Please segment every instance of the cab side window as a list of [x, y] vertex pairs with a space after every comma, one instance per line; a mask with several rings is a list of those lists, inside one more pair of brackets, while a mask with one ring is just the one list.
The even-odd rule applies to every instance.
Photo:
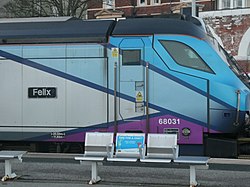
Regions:
[[179, 42], [173, 41], [161, 40], [160, 42], [168, 53], [169, 53], [176, 63], [182, 66], [207, 72], [211, 73], [215, 73], [212, 70], [204, 61], [198, 54], [196, 51], [195, 51], [190, 47], [185, 44]]
[[141, 50], [122, 50], [122, 65], [128, 66], [131, 65], [141, 65]]

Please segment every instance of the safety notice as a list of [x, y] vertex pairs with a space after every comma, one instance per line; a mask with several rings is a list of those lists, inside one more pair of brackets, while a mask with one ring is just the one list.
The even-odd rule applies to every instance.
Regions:
[[112, 53], [112, 57], [118, 57], [119, 53], [119, 49], [117, 48], [113, 48], [111, 49]]
[[144, 98], [143, 100], [143, 92], [141, 91], [136, 91], [136, 102], [143, 102]]

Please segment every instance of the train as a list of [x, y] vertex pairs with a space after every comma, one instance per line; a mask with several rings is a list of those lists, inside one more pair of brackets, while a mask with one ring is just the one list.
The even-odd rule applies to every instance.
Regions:
[[237, 139], [245, 128], [250, 109], [249, 78], [236, 61], [209, 33], [198, 19], [185, 19], [181, 16], [177, 18], [156, 17], [144, 18], [132, 18], [116, 20], [81, 20], [70, 17], [46, 18], [35, 18], [0, 20], [0, 86], [1, 90], [0, 105], [0, 145], [3, 149], [11, 145], [29, 145], [36, 151], [45, 152], [49, 151], [64, 152], [71, 150], [82, 151], [86, 132], [104, 132], [171, 133], [177, 134], [181, 155], [204, 155], [220, 157], [238, 157], [238, 146]]

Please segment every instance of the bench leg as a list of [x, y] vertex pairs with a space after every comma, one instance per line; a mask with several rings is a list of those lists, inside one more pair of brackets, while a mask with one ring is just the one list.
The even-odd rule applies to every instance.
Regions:
[[198, 182], [197, 184], [196, 177], [196, 173], [195, 166], [190, 165], [190, 187], [191, 187], [197, 186]]
[[100, 181], [101, 179], [98, 175], [98, 168], [97, 167], [98, 163], [96, 162], [92, 162], [91, 171], [91, 179], [89, 183], [90, 184], [94, 184]]
[[5, 181], [9, 179], [15, 178], [17, 175], [14, 173], [12, 173], [11, 162], [11, 160], [5, 160], [5, 175], [2, 179], [2, 181]]

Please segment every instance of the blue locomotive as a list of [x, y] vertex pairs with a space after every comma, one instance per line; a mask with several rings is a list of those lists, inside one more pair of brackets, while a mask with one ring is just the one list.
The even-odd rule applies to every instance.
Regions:
[[232, 157], [237, 156], [237, 139], [240, 132], [244, 127], [246, 115], [249, 111], [249, 79], [236, 62], [218, 43], [213, 37], [209, 36], [205, 30], [199, 23], [181, 19], [159, 18], [146, 18], [126, 19], [117, 21], [111, 20], [92, 20], [84, 21], [71, 18], [43, 18], [33, 20], [25, 19], [14, 19], [8, 22], [0, 21], [0, 84], [1, 88], [0, 107], [0, 142], [11, 143], [23, 142], [43, 145], [41, 149], [51, 143], [83, 143], [86, 131], [95, 131], [161, 133], [177, 133], [181, 154]]

